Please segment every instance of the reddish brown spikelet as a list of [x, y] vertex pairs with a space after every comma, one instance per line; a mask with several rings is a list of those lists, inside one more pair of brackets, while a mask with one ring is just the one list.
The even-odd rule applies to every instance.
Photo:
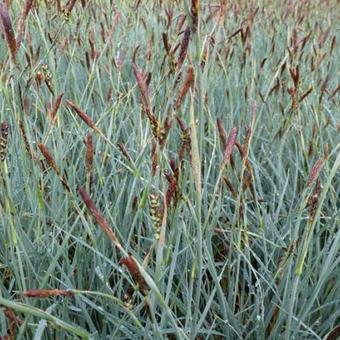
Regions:
[[200, 10], [200, 0], [192, 0], [191, 3], [192, 1], [191, 11], [191, 15], [193, 26], [194, 31], [196, 31], [198, 26], [198, 22]]
[[335, 340], [339, 339], [340, 335], [340, 325], [339, 325], [335, 327], [328, 335], [326, 339], [327, 340]]
[[309, 187], [316, 181], [318, 177], [320, 172], [322, 169], [324, 165], [324, 160], [322, 159], [318, 159], [312, 168], [307, 182], [307, 187]]
[[45, 145], [41, 143], [38, 143], [38, 147], [45, 158], [50, 167], [55, 171], [59, 178], [61, 182], [65, 189], [69, 192], [71, 192], [71, 190], [67, 182], [67, 179], [63, 176], [62, 176], [61, 172], [54, 159], [52, 155]]
[[226, 185], [230, 192], [231, 192], [232, 196], [236, 197], [237, 195], [235, 190], [231, 182], [227, 176], [223, 176], [223, 179]]
[[168, 116], [169, 117], [166, 117], [164, 122], [163, 129], [161, 129], [159, 136], [159, 143], [161, 147], [164, 147], [166, 140], [172, 125], [172, 118]]
[[35, 289], [33, 290], [24, 291], [23, 293], [23, 296], [31, 298], [47, 298], [53, 296], [61, 296], [70, 297], [74, 296], [74, 293], [72, 291], [55, 289], [50, 290], [46, 289]]
[[[6, 308], [4, 313], [9, 322], [8, 321], [8, 326], [7, 335], [3, 337], [7, 340], [12, 340], [16, 339], [16, 327], [22, 324], [22, 320], [16, 316], [16, 315], [12, 309], [8, 308]], [[2, 339], [1, 335], [0, 338], [1, 339]]]
[[91, 213], [95, 220], [101, 228], [112, 241], [119, 250], [123, 249], [118, 240], [116, 236], [110, 227], [108, 223], [105, 218], [104, 218], [96, 207], [94, 203], [89, 195], [82, 186], [78, 187], [78, 191], [83, 201]]
[[180, 50], [178, 59], [177, 64], [177, 69], [179, 70], [181, 67], [187, 55], [188, 45], [189, 45], [191, 32], [190, 27], [187, 27], [184, 32], [183, 41], [182, 39]]
[[8, 319], [16, 324], [22, 324], [22, 320], [18, 317], [16, 315], [12, 309], [8, 308], [5, 309], [5, 314]]
[[245, 138], [242, 146], [243, 154], [245, 156], [246, 156], [248, 152], [250, 139], [251, 137], [252, 131], [251, 127], [247, 127], [246, 132]]
[[191, 87], [193, 86], [195, 78], [194, 69], [192, 66], [190, 66], [187, 71], [185, 79], [180, 89], [176, 100], [174, 106], [175, 110], [178, 110], [180, 107], [184, 99], [190, 88]]
[[147, 80], [147, 74], [143, 73], [138, 67], [136, 64], [133, 64], [133, 70], [137, 83], [141, 96], [141, 100], [143, 108], [147, 114], [151, 114], [152, 113], [152, 109], [151, 102], [149, 96], [149, 92]]
[[28, 15], [31, 9], [33, 4], [33, 0], [26, 0], [20, 18], [18, 22], [17, 31], [18, 29], [17, 38], [17, 49], [19, 49], [22, 39], [23, 36], [25, 32], [25, 22]]
[[61, 172], [54, 159], [52, 155], [48, 149], [44, 144], [40, 143], [38, 143], [38, 147], [45, 158], [50, 167], [59, 175], [61, 174]]
[[2, 3], [1, 5], [0, 3], [0, 18], [3, 31], [7, 43], [13, 60], [15, 61], [16, 57], [17, 47], [17, 45], [12, 25], [11, 21], [6, 4]]
[[91, 134], [87, 134], [85, 138], [86, 150], [86, 158], [85, 160], [86, 172], [91, 174], [93, 170], [93, 163], [94, 153], [93, 138]]
[[299, 72], [299, 67], [297, 66], [294, 70], [293, 68], [289, 69], [291, 76], [292, 79], [295, 87], [297, 89], [299, 86], [300, 75]]
[[176, 173], [177, 168], [176, 163], [174, 159], [170, 159], [169, 163], [170, 167], [174, 174]]
[[232, 150], [235, 144], [237, 136], [237, 128], [235, 127], [233, 128], [232, 128], [229, 134], [228, 138], [224, 152], [223, 162], [222, 163], [224, 167], [230, 160], [231, 154], [232, 154]]
[[153, 114], [151, 102], [149, 94], [149, 85], [151, 77], [151, 74], [146, 74], [140, 70], [136, 64], [133, 64], [133, 69], [134, 73], [140, 93], [142, 106], [144, 112], [148, 118], [151, 126], [154, 137], [160, 142], [162, 138], [160, 124], [156, 117]]
[[48, 115], [51, 119], [52, 123], [55, 124], [57, 116], [57, 112], [60, 106], [61, 101], [64, 94], [65, 93], [60, 93], [57, 98], [50, 111], [48, 111]]
[[226, 147], [227, 139], [226, 133], [224, 128], [222, 120], [219, 118], [217, 118], [217, 126], [220, 138], [221, 146], [222, 144], [223, 150]]
[[92, 129], [96, 130], [96, 128], [95, 124], [85, 111], [81, 110], [78, 106], [71, 101], [70, 100], [66, 100], [67, 105]]
[[157, 149], [157, 145], [153, 140], [152, 145], [151, 155], [152, 169], [152, 176], [155, 176], [157, 170], [158, 164], [158, 156]]
[[167, 206], [169, 206], [177, 190], [177, 180], [175, 175], [173, 176], [168, 176], [169, 185], [168, 186], [166, 193], [166, 202]]
[[140, 291], [144, 294], [147, 292], [147, 285], [142, 275], [139, 270], [138, 266], [134, 258], [130, 255], [121, 259], [120, 264], [125, 265], [129, 271], [134, 280], [138, 283]]

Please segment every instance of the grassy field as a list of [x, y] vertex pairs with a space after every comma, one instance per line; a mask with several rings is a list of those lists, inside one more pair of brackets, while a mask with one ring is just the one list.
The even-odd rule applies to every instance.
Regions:
[[313, 339], [336, 340], [340, 335], [340, 137], [340, 21], [339, 0], [278, 1], [120, 0], [39, 1], [1, 0], [0, 81], [0, 339]]

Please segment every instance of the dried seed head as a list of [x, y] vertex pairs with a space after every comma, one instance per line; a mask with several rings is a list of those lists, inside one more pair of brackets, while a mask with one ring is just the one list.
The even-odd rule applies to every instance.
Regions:
[[231, 193], [233, 197], [236, 197], [237, 195], [235, 190], [231, 182], [227, 176], [223, 176], [223, 179], [227, 187]]
[[31, 9], [33, 4], [33, 0], [26, 0], [24, 5], [23, 10], [19, 19], [17, 27], [18, 34], [17, 35], [17, 49], [19, 49], [21, 42], [25, 32], [25, 22], [28, 15]]
[[86, 123], [89, 127], [95, 130], [97, 129], [94, 122], [92, 120], [85, 111], [83, 111], [75, 104], [71, 101], [70, 100], [66, 100], [67, 105]]
[[60, 106], [61, 101], [63, 96], [63, 93], [60, 93], [57, 98], [50, 111], [48, 111], [48, 115], [50, 118], [52, 122], [52, 124], [55, 124], [57, 116], [57, 112]]
[[44, 144], [40, 143], [38, 143], [38, 147], [45, 158], [50, 167], [58, 174], [56, 175], [61, 175], [61, 172], [54, 159], [52, 155], [48, 149]]
[[148, 289], [147, 284], [144, 279], [139, 269], [135, 259], [130, 255], [121, 259], [120, 264], [125, 265], [129, 271], [134, 280], [138, 283], [139, 289], [145, 295]]
[[132, 64], [134, 74], [137, 82], [138, 87], [140, 92], [143, 109], [147, 115], [152, 115], [152, 107], [150, 98], [149, 94], [149, 90], [148, 81], [147, 82], [148, 75], [141, 71], [136, 64]]
[[169, 206], [171, 202], [174, 197], [177, 190], [177, 180], [175, 176], [174, 174], [174, 176], [170, 176], [169, 181], [170, 179], [169, 184], [166, 193], [166, 205]]
[[15, 324], [18, 325], [22, 324], [23, 321], [17, 316], [16, 316], [15, 312], [11, 309], [10, 308], [6, 308], [5, 311], [5, 315], [7, 318], [9, 320]]
[[312, 168], [307, 182], [307, 187], [309, 187], [316, 181], [318, 177], [320, 172], [322, 169], [324, 165], [324, 160], [322, 159], [318, 159]]
[[228, 138], [224, 152], [224, 155], [222, 164], [223, 168], [230, 160], [231, 154], [232, 154], [232, 150], [235, 144], [237, 136], [237, 128], [235, 127], [233, 128], [232, 128], [228, 137]]
[[17, 45], [12, 25], [11, 21], [6, 4], [2, 3], [1, 5], [0, 3], [0, 19], [4, 35], [11, 54], [12, 60], [15, 61], [16, 59]]
[[157, 170], [158, 164], [158, 159], [157, 144], [154, 142], [152, 142], [151, 159], [152, 167], [151, 165], [152, 171], [152, 176], [155, 176]]
[[47, 298], [53, 296], [59, 296], [70, 297], [74, 296], [74, 293], [72, 291], [55, 289], [50, 290], [44, 289], [35, 289], [33, 290], [24, 291], [23, 293], [23, 296], [31, 298]]
[[190, 66], [187, 71], [185, 79], [180, 89], [176, 100], [174, 104], [174, 109], [177, 110], [179, 109], [183, 101], [183, 100], [191, 87], [193, 86], [195, 78], [194, 69], [192, 66]]
[[227, 141], [227, 138], [225, 130], [223, 124], [222, 120], [219, 118], [217, 118], [217, 126], [220, 138], [220, 140], [223, 150], [225, 149]]
[[159, 137], [158, 138], [161, 149], [162, 148], [164, 147], [166, 140], [172, 125], [173, 120], [171, 117], [167, 116], [165, 119], [164, 123], [163, 128], [160, 129]]
[[190, 37], [191, 31], [189, 26], [185, 29], [183, 39], [181, 45], [178, 59], [177, 64], [177, 69], [178, 71], [181, 67], [187, 55], [188, 46], [190, 41]]
[[111, 240], [117, 248], [118, 250], [123, 251], [123, 249], [116, 236], [110, 227], [108, 223], [96, 207], [94, 203], [89, 195], [82, 186], [78, 187], [78, 191], [83, 201], [87, 207], [90, 211], [95, 220], [101, 228]]
[[200, 10], [200, 0], [192, 0], [191, 3], [192, 3], [191, 8], [191, 15], [193, 26], [194, 31], [196, 31], [198, 26], [198, 22]]

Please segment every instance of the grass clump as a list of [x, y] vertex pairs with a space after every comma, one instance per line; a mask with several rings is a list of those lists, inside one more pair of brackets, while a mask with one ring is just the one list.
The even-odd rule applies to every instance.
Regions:
[[336, 339], [339, 334], [340, 152], [339, 20], [336, 1], [306, 1], [282, 3], [274, 0], [252, 1], [55, 1], [11, 0], [0, 4], [1, 39], [0, 44], [0, 123], [0, 337], [12, 339], [86, 338], [151, 339]]

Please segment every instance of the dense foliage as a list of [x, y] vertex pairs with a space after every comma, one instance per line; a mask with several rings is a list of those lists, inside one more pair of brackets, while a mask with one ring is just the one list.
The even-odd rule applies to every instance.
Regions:
[[96, 0], [68, 1], [9, 0], [1, 2], [0, 78], [1, 83], [0, 112], [0, 338], [13, 339], [89, 338], [100, 339], [174, 338], [183, 339], [336, 339], [340, 331], [340, 257], [340, 177], [340, 84], [340, 24], [339, 2], [334, 0], [274, 1], [228, 1]]

